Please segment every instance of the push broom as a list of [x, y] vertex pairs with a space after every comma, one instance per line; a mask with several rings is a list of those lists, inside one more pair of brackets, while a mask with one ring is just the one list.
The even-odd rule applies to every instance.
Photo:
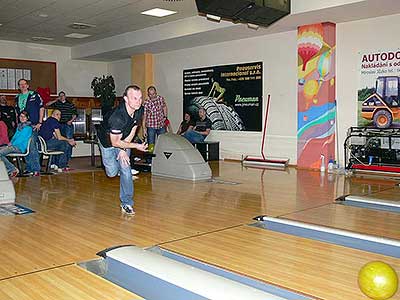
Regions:
[[288, 165], [289, 159], [287, 158], [276, 159], [272, 158], [267, 158], [264, 153], [264, 148], [266, 135], [268, 116], [269, 112], [270, 100], [270, 95], [268, 95], [267, 102], [267, 104], [265, 116], [265, 120], [263, 130], [263, 134], [261, 148], [261, 157], [247, 156], [243, 159], [242, 164], [245, 166], [251, 167], [268, 168], [286, 168]]

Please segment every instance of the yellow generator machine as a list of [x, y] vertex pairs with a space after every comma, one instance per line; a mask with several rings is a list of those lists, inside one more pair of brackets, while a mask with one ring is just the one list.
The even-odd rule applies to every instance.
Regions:
[[374, 125], [378, 128], [387, 128], [391, 126], [394, 119], [398, 119], [400, 116], [400, 98], [399, 94], [400, 84], [400, 77], [396, 76], [379, 76], [376, 80], [375, 92], [371, 95], [363, 102], [361, 116], [368, 120], [373, 120]]

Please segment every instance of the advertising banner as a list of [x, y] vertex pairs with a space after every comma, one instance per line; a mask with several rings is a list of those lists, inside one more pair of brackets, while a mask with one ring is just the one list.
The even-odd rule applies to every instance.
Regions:
[[364, 127], [387, 128], [400, 128], [400, 118], [399, 114], [400, 108], [399, 86], [400, 80], [400, 50], [385, 50], [381, 51], [359, 52], [359, 65], [358, 106], [358, 126]]
[[212, 122], [212, 129], [217, 130], [240, 131], [261, 131], [262, 125], [262, 98], [263, 66], [262, 62], [248, 63], [190, 69], [183, 71], [183, 95], [184, 101], [183, 105], [184, 112], [189, 112], [194, 119], [198, 118], [198, 109], [201, 107], [205, 108], [208, 117]]

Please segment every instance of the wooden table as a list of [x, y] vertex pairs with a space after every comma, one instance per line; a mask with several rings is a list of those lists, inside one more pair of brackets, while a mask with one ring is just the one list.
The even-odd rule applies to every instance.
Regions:
[[96, 139], [87, 139], [83, 141], [86, 144], [90, 144], [91, 154], [91, 166], [95, 166], [95, 145], [98, 145], [98, 140]]

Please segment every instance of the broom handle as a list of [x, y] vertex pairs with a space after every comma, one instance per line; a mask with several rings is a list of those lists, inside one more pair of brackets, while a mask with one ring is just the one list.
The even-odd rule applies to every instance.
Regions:
[[[338, 117], [337, 112], [338, 114], [337, 104], [337, 100], [335, 99], [335, 134], [336, 150], [335, 159], [337, 164], [337, 168], [339, 168], [339, 147], [338, 130]], [[346, 164], [346, 162], [344, 162], [344, 167]]]
[[264, 150], [264, 146], [266, 133], [266, 128], [267, 124], [268, 116], [270, 101], [270, 94], [268, 94], [267, 101], [267, 105], [265, 117], [264, 129], [263, 130], [263, 135], [261, 149], [261, 154], [264, 160], [265, 160]]

